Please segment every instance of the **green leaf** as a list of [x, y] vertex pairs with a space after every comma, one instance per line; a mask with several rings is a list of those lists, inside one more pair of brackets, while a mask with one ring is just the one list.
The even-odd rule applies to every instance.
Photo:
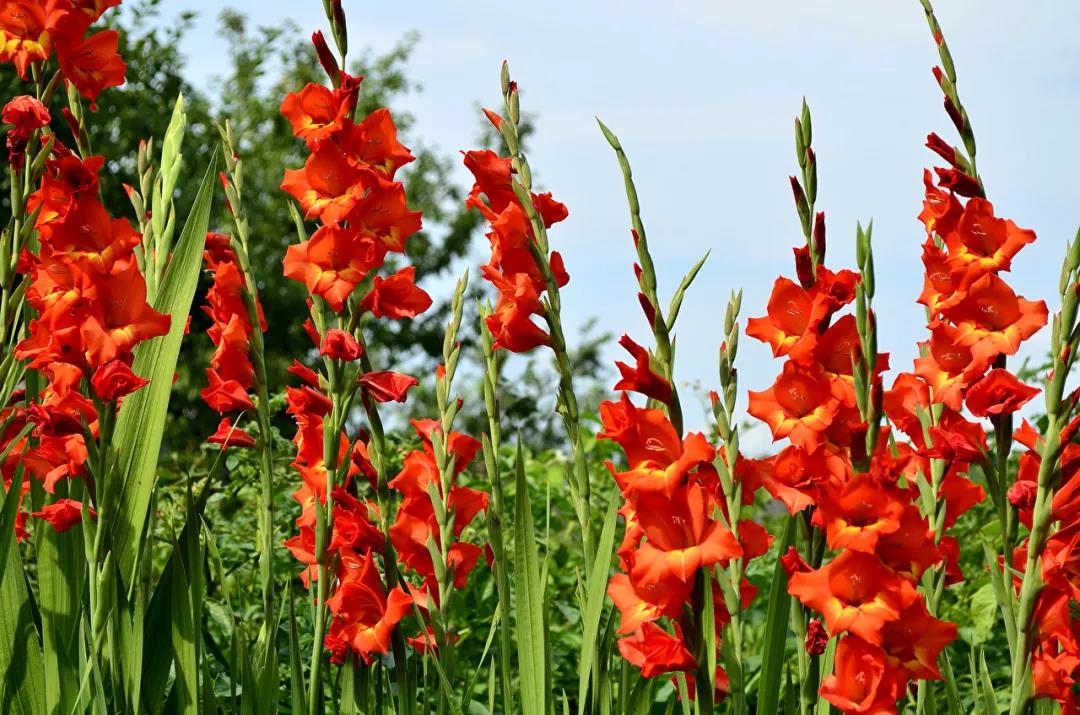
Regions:
[[307, 688], [305, 683], [301, 658], [298, 632], [294, 604], [294, 597], [292, 589], [292, 581], [290, 578], [286, 594], [289, 619], [290, 682], [293, 711], [300, 711], [307, 701]]
[[194, 626], [189, 580], [183, 561], [179, 545], [174, 545], [172, 562], [173, 570], [171, 602], [172, 618], [171, 639], [175, 673], [173, 688], [178, 713], [195, 714], [198, 709], [198, 669]]
[[547, 685], [547, 629], [545, 613], [545, 590], [534, 530], [521, 444], [519, 436], [516, 461], [515, 576], [516, 599], [515, 604], [520, 674], [520, 699], [523, 715], [548, 715], [550, 695]]
[[[596, 642], [604, 603], [617, 522], [618, 508], [618, 500], [612, 500], [605, 519], [595, 557], [592, 563], [588, 580], [589, 588], [582, 617], [583, 621], [583, 637], [579, 663], [579, 687], [577, 699], [579, 715], [583, 714], [586, 708], [589, 681], [596, 652]], [[594, 691], [593, 700], [598, 695]]]
[[[758, 715], [771, 715], [779, 711], [778, 706], [781, 693], [790, 615], [790, 597], [787, 591], [787, 576], [778, 557], [774, 570], [770, 591], [765, 629], [763, 638], [761, 674], [758, 684], [757, 711]], [[796, 531], [796, 520], [789, 516], [787, 520], [784, 536], [777, 555], [781, 557], [794, 542]]]
[[46, 711], [46, 699], [44, 689], [44, 673], [40, 644], [32, 613], [33, 607], [17, 545], [15, 541], [13, 524], [15, 507], [11, 495], [18, 495], [19, 487], [12, 487], [5, 501], [4, 507], [5, 525], [7, 514], [11, 512], [12, 526], [0, 532], [0, 551], [4, 565], [0, 575], [0, 684], [0, 712], [16, 715], [43, 715]]
[[972, 625], [972, 637], [973, 645], [979, 645], [987, 642], [992, 638], [994, 630], [998, 623], [999, 611], [992, 583], [987, 583], [982, 586], [971, 596], [969, 609]]
[[979, 648], [979, 680], [981, 683], [981, 691], [986, 715], [999, 715], [1000, 709], [997, 700], [993, 683], [989, 673], [985, 658], [985, 649]]
[[109, 502], [117, 505], [112, 537], [121, 576], [129, 586], [133, 579], [156, 473], [175, 369], [202, 262], [202, 256], [216, 177], [216, 155], [211, 160], [153, 306], [157, 310], [172, 316], [172, 324], [167, 335], [144, 342], [136, 350], [132, 371], [150, 381], [148, 385], [125, 398], [118, 416], [114, 440], [118, 473], [119, 492]]

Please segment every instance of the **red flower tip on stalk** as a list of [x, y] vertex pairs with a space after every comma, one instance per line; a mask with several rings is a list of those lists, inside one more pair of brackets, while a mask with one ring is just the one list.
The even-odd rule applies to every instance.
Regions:
[[941, 187], [952, 191], [960, 196], [971, 197], [982, 197], [982, 188], [975, 178], [957, 169], [934, 167]]
[[672, 393], [670, 382], [654, 372], [651, 367], [651, 357], [647, 349], [633, 341], [628, 335], [624, 335], [619, 341], [620, 346], [627, 350], [636, 362], [633, 367], [625, 363], [616, 361], [616, 366], [621, 375], [621, 379], [614, 387], [615, 391], [628, 391], [637, 392], [665, 404], [670, 402]]
[[335, 360], [341, 360], [350, 362], [359, 358], [362, 353], [362, 349], [355, 337], [351, 334], [341, 329], [333, 328], [327, 331], [319, 354]]
[[50, 115], [48, 109], [36, 98], [26, 95], [22, 95], [9, 100], [4, 106], [2, 112], [3, 123], [13, 125], [13, 131], [24, 137], [29, 137], [32, 132], [48, 125], [50, 121]]
[[638, 292], [638, 300], [645, 316], [650, 327], [654, 327], [656, 324], [656, 312], [651, 303], [645, 295], [646, 294]]
[[808, 622], [804, 645], [807, 653], [812, 656], [816, 657], [821, 655], [825, 652], [829, 637], [820, 619], [814, 618]]
[[937, 134], [932, 132], [927, 136], [926, 147], [935, 152], [951, 165], [957, 168], [956, 149]]
[[237, 427], [234, 427], [230, 418], [226, 417], [219, 422], [217, 430], [207, 438], [207, 442], [214, 444], [219, 444], [222, 448], [233, 447], [253, 448], [256, 444], [255, 438]]
[[63, 107], [61, 111], [69, 130], [73, 136], [77, 137], [81, 135], [81, 124], [68, 107]]
[[[81, 523], [83, 502], [64, 498], [45, 506], [39, 511], [33, 512], [31, 516], [45, 520], [59, 533], [65, 532], [77, 524]], [[92, 519], [96, 519], [96, 512], [91, 506], [88, 513]]]
[[789, 179], [796, 206], [802, 206], [805, 202], [805, 196], [799, 180], [793, 174]]
[[328, 46], [323, 33], [320, 29], [314, 32], [311, 39], [316, 51], [318, 59], [329, 79], [333, 81], [338, 81], [340, 76], [340, 69], [334, 55]]
[[1010, 488], [1007, 493], [1008, 499], [1011, 505], [1018, 510], [1025, 511], [1031, 510], [1034, 506], [1036, 500], [1037, 486], [1036, 482], [1025, 480], [1017, 480]]
[[504, 120], [500, 115], [492, 110], [484, 108], [482, 110], [488, 120], [496, 129], [500, 129]]
[[367, 394], [377, 402], [384, 403], [392, 401], [405, 402], [408, 390], [419, 383], [416, 377], [390, 371], [366, 373], [358, 379], [359, 384], [364, 387]]
[[823, 263], [826, 252], [826, 232], [825, 213], [822, 211], [816, 213], [812, 236], [813, 234], [817, 256], [818, 264]]

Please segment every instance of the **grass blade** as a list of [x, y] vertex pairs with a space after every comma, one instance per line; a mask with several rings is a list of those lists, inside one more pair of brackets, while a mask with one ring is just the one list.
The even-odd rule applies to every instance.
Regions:
[[[615, 535], [618, 511], [618, 501], [613, 499], [606, 516], [597, 549], [596, 555], [591, 567], [588, 581], [589, 587], [583, 614], [583, 638], [579, 666], [578, 713], [583, 715], [586, 708], [589, 681], [596, 651], [596, 642], [602, 614]], [[592, 698], [596, 699], [595, 691]]]
[[545, 586], [541, 574], [541, 568], [528, 493], [521, 443], [519, 437], [516, 461], [515, 577], [516, 597], [515, 602], [518, 648], [520, 663], [520, 699], [523, 715], [548, 715], [550, 698], [547, 683], [547, 633], [545, 607]]
[[[787, 576], [778, 557], [771, 584], [763, 643], [761, 674], [758, 684], [757, 707], [757, 715], [770, 715], [779, 712], [779, 701], [783, 687], [782, 683], [789, 626], [790, 608], [790, 597], [787, 591]], [[779, 548], [778, 555], [782, 555], [794, 541], [796, 523], [794, 518], [788, 517], [783, 539]]]

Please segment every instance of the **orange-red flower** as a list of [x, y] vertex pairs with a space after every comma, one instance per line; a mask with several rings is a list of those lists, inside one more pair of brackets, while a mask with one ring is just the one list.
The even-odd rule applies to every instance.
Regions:
[[888, 662], [883, 651], [878, 647], [857, 637], [847, 636], [839, 640], [834, 659], [834, 672], [824, 679], [820, 691], [821, 696], [844, 713], [872, 715], [896, 715], [896, 701], [903, 695], [903, 681], [901, 676]]
[[1033, 242], [1036, 237], [1033, 231], [1019, 228], [1010, 220], [994, 217], [992, 203], [976, 196], [968, 201], [954, 230], [941, 234], [948, 249], [948, 262], [952, 273], [958, 277], [957, 286], [961, 291], [984, 274], [1001, 271], [1008, 271], [1011, 266], [1011, 259], [1026, 245]]
[[361, 559], [350, 559], [346, 561], [346, 572], [333, 595], [326, 602], [334, 616], [330, 631], [330, 635], [345, 642], [366, 663], [371, 663], [376, 655], [388, 652], [392, 630], [410, 610], [413, 600], [399, 585], [387, 593], [377, 569], [373, 555], [369, 552]]
[[690, 581], [698, 569], [741, 556], [742, 550], [734, 535], [719, 521], [713, 519], [713, 511], [718, 506], [716, 496], [710, 489], [699, 483], [691, 482], [681, 488], [670, 498], [661, 493], [652, 492], [640, 494], [635, 505], [638, 521], [646, 539], [634, 554], [633, 580], [645, 584], [656, 583], [669, 578], [675, 578], [685, 583]]
[[305, 139], [310, 147], [315, 148], [323, 140], [342, 130], [349, 119], [355, 100], [355, 95], [351, 99], [346, 95], [342, 95], [322, 85], [309, 83], [298, 92], [287, 94], [280, 107], [280, 112], [289, 120], [295, 136]]
[[32, 63], [48, 59], [52, 50], [52, 34], [55, 30], [56, 23], [64, 16], [64, 10], [57, 3], [38, 0], [7, 0], [0, 7], [0, 62], [13, 62], [21, 79], [27, 80], [29, 67]]
[[322, 226], [308, 240], [288, 247], [283, 263], [285, 276], [304, 283], [311, 294], [321, 296], [335, 312], [342, 312], [346, 301], [360, 282], [374, 269], [382, 265], [386, 251], [384, 244], [374, 236], [362, 234], [352, 227]]
[[414, 318], [427, 310], [433, 304], [429, 294], [415, 284], [415, 266], [408, 266], [399, 270], [387, 278], [376, 276], [371, 289], [361, 301], [360, 310], [373, 313], [377, 318], [386, 317], [392, 319]]
[[814, 451], [823, 440], [822, 433], [830, 427], [841, 405], [843, 390], [819, 370], [803, 367], [789, 360], [785, 365], [781, 374], [770, 388], [760, 392], [750, 391], [748, 412], [769, 425], [775, 441], [787, 437], [795, 445], [810, 451]]
[[991, 371], [968, 391], [966, 397], [966, 404], [971, 413], [977, 417], [984, 417], [1015, 412], [1039, 393], [1039, 389], [1023, 384], [1010, 372], [1000, 367]]
[[335, 226], [348, 215], [363, 197], [366, 191], [375, 181], [374, 175], [355, 165], [338, 145], [332, 142], [322, 142], [311, 154], [302, 169], [286, 170], [281, 188], [292, 195], [300, 204], [309, 219], [320, 218], [327, 226]]
[[747, 319], [746, 334], [769, 344], [775, 356], [791, 355], [793, 359], [802, 359], [816, 344], [818, 329], [828, 313], [828, 305], [820, 296], [803, 288], [789, 279], [780, 276], [775, 282], [767, 307], [766, 317]]
[[643, 677], [650, 678], [672, 672], [689, 672], [696, 668], [696, 661], [679, 636], [672, 636], [654, 623], [643, 623], [639, 631], [632, 636], [620, 639], [617, 643], [620, 652], [626, 660], [640, 669]]
[[105, 88], [121, 86], [125, 82], [126, 64], [118, 53], [119, 36], [115, 30], [105, 30], [83, 38], [90, 21], [83, 14], [84, 22], [69, 21], [64, 23], [56, 41], [58, 62], [63, 76], [87, 99], [94, 102]]
[[806, 605], [821, 613], [829, 632], [833, 634], [849, 632], [875, 645], [880, 645], [883, 639], [883, 625], [898, 619], [902, 610], [916, 600], [917, 593], [912, 585], [886, 566], [875, 555], [847, 549], [826, 565], [816, 570], [792, 574], [787, 591]]
[[880, 536], [897, 531], [908, 500], [900, 490], [869, 474], [856, 474], [845, 481], [825, 480], [818, 485], [814, 523], [825, 528], [828, 546], [833, 549], [847, 548], [867, 553], [873, 553]]
[[988, 365], [985, 359], [976, 360], [970, 348], [956, 343], [956, 334], [944, 325], [938, 325], [932, 329], [930, 341], [920, 344], [925, 347], [925, 353], [914, 360], [914, 373], [922, 378], [930, 388], [933, 402], [942, 403], [954, 410], [960, 410], [963, 403], [964, 394], [970, 385], [981, 378]]
[[1047, 323], [1047, 308], [1044, 301], [1029, 301], [1017, 296], [1009, 286], [995, 274], [987, 274], [971, 285], [965, 296], [954, 305], [944, 308], [941, 314], [953, 324], [948, 327], [957, 346], [970, 348], [975, 359], [989, 362], [1001, 354], [1014, 355], [1022, 342], [1033, 335]]

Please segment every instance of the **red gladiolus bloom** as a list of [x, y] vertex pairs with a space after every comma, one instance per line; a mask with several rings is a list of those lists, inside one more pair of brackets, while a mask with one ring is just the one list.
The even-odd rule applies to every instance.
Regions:
[[774, 356], [778, 357], [790, 354], [793, 359], [802, 359], [816, 345], [817, 329], [828, 313], [828, 306], [826, 302], [787, 278], [780, 277], [776, 281], [768, 303], [767, 317], [747, 319], [746, 334], [769, 344], [772, 348]]
[[913, 586], [887, 567], [875, 556], [851, 550], [843, 552], [828, 564], [816, 570], [793, 574], [789, 581], [788, 591], [806, 605], [821, 613], [829, 632], [835, 635], [846, 631], [878, 646], [883, 640], [883, 624], [897, 620], [901, 611], [918, 597]]
[[835, 480], [823, 481], [817, 489], [817, 510], [814, 514], [814, 524], [825, 527], [828, 546], [833, 549], [847, 548], [867, 553], [873, 553], [880, 536], [897, 531], [908, 500], [896, 489], [867, 474], [857, 475], [842, 483]]
[[635, 635], [621, 639], [617, 642], [620, 653], [626, 660], [640, 669], [643, 677], [650, 678], [672, 672], [690, 672], [696, 668], [696, 661], [680, 637], [671, 635], [653, 623], [644, 623], [641, 628]]
[[376, 276], [372, 287], [360, 304], [360, 310], [370, 312], [378, 318], [386, 317], [392, 319], [414, 318], [429, 309], [433, 302], [429, 294], [415, 284], [415, 266], [409, 266], [399, 270], [387, 278]]
[[883, 647], [888, 657], [910, 677], [920, 679], [941, 679], [937, 663], [940, 652], [957, 637], [957, 624], [940, 620], [930, 615], [923, 600], [919, 600], [901, 612], [899, 619], [885, 625]]
[[349, 118], [353, 108], [350, 102], [330, 89], [322, 85], [309, 83], [301, 91], [287, 94], [280, 107], [280, 112], [289, 120], [295, 136], [305, 139], [311, 148], [316, 148], [321, 141], [342, 130]]
[[119, 34], [113, 30], [105, 30], [84, 38], [82, 34], [87, 26], [80, 24], [70, 30], [66, 29], [57, 38], [57, 55], [62, 75], [87, 99], [93, 103], [105, 88], [122, 86], [125, 80], [126, 64], [118, 53]]
[[117, 401], [148, 384], [150, 382], [132, 372], [129, 365], [122, 360], [114, 360], [98, 368], [94, 373], [91, 379], [91, 385], [96, 396], [104, 402], [112, 402]]
[[2, 112], [3, 123], [13, 125], [12, 131], [25, 138], [30, 136], [32, 132], [48, 125], [50, 121], [50, 115], [48, 109], [38, 100], [31, 96], [24, 95], [15, 97], [4, 106]]
[[361, 162], [379, 171], [388, 179], [392, 179], [398, 168], [412, 162], [415, 158], [407, 148], [398, 142], [396, 126], [388, 109], [380, 108], [371, 113], [350, 132], [347, 141], [349, 147]]
[[1001, 354], [1014, 355], [1022, 342], [1033, 335], [1047, 323], [1047, 309], [1044, 301], [1029, 301], [1018, 297], [1008, 285], [994, 274], [987, 274], [971, 285], [966, 295], [954, 305], [943, 309], [942, 315], [954, 324], [948, 328], [957, 345], [971, 348], [973, 358], [989, 362]]
[[822, 440], [822, 434], [832, 423], [840, 407], [840, 394], [835, 394], [839, 388], [820, 372], [805, 368], [789, 360], [784, 366], [783, 372], [769, 389], [759, 392], [749, 391], [748, 412], [769, 425], [775, 441], [787, 437], [795, 445], [810, 451], [815, 450]]
[[319, 353], [334, 360], [353, 361], [359, 358], [363, 351], [359, 343], [351, 333], [333, 327], [327, 331]]
[[608, 465], [624, 494], [632, 499], [643, 493], [662, 493], [671, 498], [684, 482], [691, 471], [700, 465], [711, 463], [716, 453], [701, 433], [691, 433], [681, 441], [664, 412], [654, 408], [637, 408], [624, 393], [620, 403], [604, 402], [599, 408], [604, 430], [598, 434], [598, 439], [610, 439], [618, 443], [626, 455], [629, 469], [622, 472], [616, 471], [613, 465]]
[[634, 342], [629, 336], [625, 335], [620, 339], [619, 344], [630, 353], [635, 360], [634, 367], [618, 361], [615, 364], [620, 373], [622, 378], [613, 388], [617, 391], [630, 391], [637, 392], [665, 404], [670, 402], [672, 392], [670, 383], [652, 370], [649, 351]]
[[963, 289], [984, 274], [1010, 270], [1012, 257], [1026, 245], [1033, 242], [1036, 237], [1033, 231], [1019, 228], [1010, 220], [996, 218], [993, 213], [993, 206], [989, 201], [977, 197], [969, 200], [955, 229], [943, 235], [948, 251], [948, 263], [953, 274], [958, 276], [958, 288]]
[[896, 702], [903, 693], [903, 681], [899, 674], [889, 665], [883, 652], [880, 648], [856, 637], [848, 636], [839, 640], [834, 661], [834, 672], [823, 680], [820, 693], [823, 698], [845, 713], [872, 715], [896, 715]]
[[337, 225], [360, 201], [369, 185], [374, 183], [374, 176], [353, 164], [339, 146], [332, 142], [322, 142], [310, 156], [301, 170], [286, 170], [281, 188], [293, 196], [301, 205], [308, 219], [319, 218], [327, 225]]
[[66, 263], [81, 263], [92, 267], [101, 273], [113, 273], [133, 263], [132, 250], [140, 242], [140, 238], [126, 219], [112, 219], [94, 196], [86, 196], [74, 204], [62, 221], [39, 226], [42, 243], [48, 246], [58, 259]]
[[392, 401], [405, 403], [408, 390], [419, 383], [415, 377], [390, 371], [366, 373], [357, 380], [364, 389], [366, 394], [377, 402], [384, 403]]
[[233, 426], [231, 419], [226, 417], [220, 421], [216, 431], [207, 438], [207, 442], [220, 445], [224, 448], [229, 447], [236, 447], [253, 448], [256, 444], [255, 438], [238, 428]]
[[642, 624], [655, 621], [662, 617], [675, 618], [681, 614], [684, 605], [690, 596], [694, 584], [671, 579], [654, 584], [644, 585], [635, 584], [627, 574], [617, 574], [610, 579], [607, 592], [615, 606], [620, 612], [619, 634], [629, 634], [638, 630]]
[[369, 551], [358, 565], [352, 566], [334, 593], [327, 601], [327, 605], [336, 618], [331, 630], [335, 637], [347, 643], [354, 653], [370, 664], [376, 655], [386, 653], [389, 648], [391, 632], [411, 608], [412, 599], [399, 585], [387, 594], [376, 568], [374, 557]]
[[91, 367], [97, 367], [117, 358], [128, 355], [138, 343], [151, 338], [165, 335], [169, 331], [171, 320], [169, 316], [153, 310], [146, 302], [146, 287], [144, 279], [135, 264], [131, 263], [126, 269], [112, 275], [98, 287], [98, 299], [94, 310], [82, 325], [80, 331], [86, 346], [86, 357]]
[[939, 325], [932, 330], [930, 341], [924, 344], [927, 349], [925, 355], [915, 359], [914, 364], [915, 374], [923, 378], [931, 389], [934, 403], [944, 403], [952, 410], [961, 410], [964, 393], [971, 384], [981, 378], [988, 365], [985, 360], [975, 360], [970, 348], [958, 345], [955, 340], [955, 334], [944, 325]]
[[222, 414], [230, 412], [256, 409], [248, 394], [246, 388], [234, 380], [223, 380], [216, 370], [209, 367], [206, 371], [209, 385], [200, 391], [200, 395], [209, 407]]
[[968, 391], [966, 398], [966, 404], [971, 413], [977, 417], [984, 417], [1015, 412], [1037, 395], [1041, 390], [1022, 383], [1011, 373], [1004, 369], [998, 368], [991, 371]]
[[[39, 511], [33, 512], [32, 516], [46, 521], [59, 533], [65, 532], [82, 521], [82, 502], [70, 499], [60, 499], [55, 502], [45, 506]], [[91, 518], [96, 518], [96, 512], [93, 508], [89, 508], [89, 514]]]

